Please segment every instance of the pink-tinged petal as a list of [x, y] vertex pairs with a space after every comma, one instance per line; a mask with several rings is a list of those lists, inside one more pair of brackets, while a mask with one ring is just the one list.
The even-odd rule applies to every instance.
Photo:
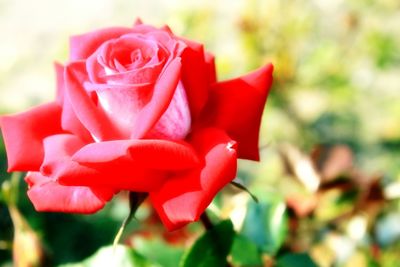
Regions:
[[173, 33], [171, 29], [168, 25], [165, 25], [161, 27], [160, 30], [167, 32], [171, 35], [173, 35]]
[[162, 139], [177, 140], [181, 140], [185, 139], [191, 128], [191, 116], [190, 112], [187, 98], [185, 90], [181, 82], [177, 85], [174, 95], [166, 111], [155, 125], [146, 136], [146, 138], [153, 139]]
[[125, 34], [132, 32], [132, 28], [118, 27], [111, 27], [113, 28], [108, 28], [91, 32], [81, 35], [72, 36], [70, 39], [70, 60], [72, 61], [85, 59], [95, 52], [98, 47], [106, 41], [112, 39], [117, 38]]
[[204, 156], [205, 165], [189, 172], [183, 172], [167, 180], [159, 190], [150, 193], [151, 200], [164, 225], [170, 230], [175, 230], [190, 222], [198, 220], [200, 216], [211, 202], [214, 197], [224, 186], [236, 177], [237, 161], [235, 146], [235, 142], [227, 136], [224, 132], [217, 129], [208, 128], [200, 131], [193, 135], [192, 142], [200, 154]]
[[81, 213], [87, 214], [96, 212], [104, 207], [105, 203], [111, 199], [114, 193], [112, 189], [98, 187], [68, 186], [61, 185], [57, 182], [48, 177], [44, 176], [38, 172], [29, 172], [25, 179], [29, 185], [29, 189], [27, 193], [34, 206], [37, 211], [54, 212]]
[[196, 153], [192, 147], [188, 144], [183, 142], [177, 142], [165, 140], [119, 140], [115, 141], [111, 141], [98, 143], [94, 143], [87, 145], [78, 151], [73, 155], [72, 159], [83, 165], [95, 167], [107, 164], [108, 168], [112, 170], [123, 165], [130, 166], [134, 172], [134, 168], [144, 168], [162, 170], [182, 170], [195, 167], [200, 164]]
[[187, 46], [182, 55], [182, 80], [186, 91], [193, 120], [196, 120], [200, 113], [204, 107], [207, 101], [209, 88], [210, 88], [210, 82], [214, 79], [211, 77], [209, 77], [209, 70], [208, 65], [205, 60], [205, 57], [203, 45], [189, 40], [182, 39]]
[[101, 78], [102, 75], [105, 75], [104, 67], [99, 64], [98, 61], [98, 57], [97, 53], [95, 53], [88, 57], [88, 58], [86, 61], [86, 69], [88, 73], [88, 80], [93, 83], [101, 83], [105, 82]]
[[90, 77], [91, 82], [96, 83], [105, 83], [115, 85], [131, 85], [135, 86], [145, 84], [151, 84], [155, 82], [160, 74], [163, 67], [162, 62], [155, 64], [152, 66], [135, 69], [122, 72], [117, 72], [113, 74], [105, 75], [104, 72], [104, 68], [97, 62], [97, 58], [94, 56], [87, 59], [87, 67]]
[[210, 99], [205, 109], [203, 120], [213, 126], [224, 129], [232, 138], [238, 142], [238, 157], [253, 160], [259, 160], [259, 152], [258, 145], [260, 125], [265, 103], [272, 83], [272, 79], [273, 66], [270, 64], [261, 68], [242, 77], [222, 82], [215, 84], [210, 92]]
[[[71, 162], [71, 157], [74, 153], [80, 149], [85, 146], [85, 142], [77, 136], [70, 134], [56, 134], [48, 137], [44, 139], [43, 143], [45, 155], [41, 167], [40, 171], [46, 175], [52, 176], [56, 178], [65, 170], [63, 169], [69, 167], [72, 165], [79, 165], [74, 162]], [[82, 168], [81, 172], [87, 171]], [[79, 170], [80, 166], [75, 166]], [[79, 173], [79, 171], [76, 172]]]
[[99, 104], [110, 121], [121, 134], [121, 139], [128, 139], [137, 123], [136, 122], [141, 109], [147, 105], [151, 100], [153, 89], [153, 85], [133, 86], [110, 86], [105, 85], [99, 86], [95, 89], [99, 100]]
[[[165, 61], [165, 59], [168, 55], [168, 51], [164, 51], [164, 48], [159, 46], [159, 44], [152, 39], [146, 39], [142, 34], [127, 34], [117, 39], [109, 41], [101, 45], [98, 50], [87, 59], [86, 65], [90, 81], [95, 83], [132, 84], [154, 83], [161, 71]], [[170, 39], [168, 35], [165, 34], [167, 39]]]
[[45, 137], [62, 132], [61, 125], [61, 108], [54, 102], [38, 106], [28, 111], [14, 115], [1, 117], [0, 124], [6, 148], [8, 160], [8, 171], [31, 171], [38, 170], [42, 162], [44, 156], [42, 142]]
[[56, 95], [57, 103], [62, 107], [61, 124], [63, 130], [70, 132], [80, 137], [84, 140], [93, 140], [90, 134], [88, 131], [82, 124], [76, 116], [74, 112], [70, 101], [68, 96], [65, 91], [65, 86], [64, 75], [65, 69], [63, 65], [55, 63], [56, 76], [57, 82], [57, 97]]
[[85, 128], [77, 117], [74, 111], [70, 101], [68, 95], [66, 95], [62, 110], [62, 128], [66, 131], [70, 132], [80, 137], [81, 139], [89, 141], [93, 140], [89, 131]]
[[152, 98], [148, 104], [139, 112], [136, 120], [135, 127], [132, 132], [132, 138], [143, 138], [151, 128], [155, 125], [162, 115], [167, 109], [173, 97], [179, 82], [180, 76], [181, 65], [180, 58], [176, 58], [170, 62], [155, 84]]
[[117, 190], [144, 191], [145, 192], [159, 188], [165, 179], [165, 175], [158, 171], [145, 169], [141, 166], [124, 164], [123, 160], [114, 162], [114, 164], [107, 164], [107, 161], [100, 164], [84, 165], [72, 160], [70, 157], [85, 145], [83, 141], [74, 135], [66, 134], [60, 135], [54, 135], [45, 139], [44, 142], [45, 156], [40, 170], [42, 174], [58, 181], [60, 184], [72, 186], [105, 187]]
[[162, 71], [163, 65], [160, 63], [149, 67], [144, 67], [139, 69], [135, 69], [123, 72], [116, 73], [101, 77], [102, 78], [95, 82], [105, 83], [119, 85], [136, 85], [151, 84], [155, 82]]
[[102, 109], [98, 108], [87, 93], [82, 85], [83, 81], [80, 81], [74, 71], [75, 65], [73, 64], [66, 67], [64, 75], [67, 95], [70, 103], [72, 106], [73, 111], [79, 120], [91, 134], [96, 141], [108, 140], [115, 139], [122, 135], [113, 125]]

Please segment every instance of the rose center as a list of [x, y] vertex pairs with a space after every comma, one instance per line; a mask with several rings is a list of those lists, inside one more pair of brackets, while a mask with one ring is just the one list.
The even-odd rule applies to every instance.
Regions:
[[98, 62], [104, 69], [106, 75], [111, 75], [134, 70], [138, 70], [156, 65], [162, 62], [164, 53], [160, 53], [160, 47], [158, 47], [157, 43], [152, 40], [145, 40], [139, 36], [126, 36], [108, 43], [103, 47], [98, 57]]

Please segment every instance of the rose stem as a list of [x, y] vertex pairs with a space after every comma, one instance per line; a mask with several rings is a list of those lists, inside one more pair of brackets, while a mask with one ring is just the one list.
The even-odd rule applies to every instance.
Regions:
[[205, 211], [201, 214], [200, 218], [203, 225], [206, 230], [209, 230], [213, 228], [214, 226], [210, 219]]

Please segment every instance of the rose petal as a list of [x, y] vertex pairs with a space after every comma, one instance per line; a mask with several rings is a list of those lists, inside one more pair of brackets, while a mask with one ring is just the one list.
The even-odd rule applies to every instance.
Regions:
[[133, 29], [132, 27], [132, 32], [144, 34], [151, 32], [149, 33], [159, 30], [153, 26], [146, 24], [136, 24], [138, 25], [134, 25]]
[[121, 134], [121, 139], [128, 139], [136, 125], [138, 115], [141, 109], [148, 104], [152, 96], [153, 85], [145, 85], [143, 86], [134, 86], [130, 87], [120, 86], [111, 86], [107, 87], [103, 86], [99, 86], [96, 90], [101, 108], [103, 109], [109, 120]]
[[209, 79], [209, 83], [210, 85], [216, 82], [217, 82], [217, 75], [215, 63], [215, 58], [213, 54], [205, 52], [205, 61], [207, 65], [207, 70]]
[[142, 19], [138, 17], [138, 19], [137, 17], [133, 25], [134, 26], [135, 26], [143, 24], [142, 20], [140, 20]]
[[109, 169], [112, 170], [123, 165], [128, 165], [134, 171], [135, 167], [140, 168], [145, 168], [163, 170], [181, 170], [194, 167], [200, 163], [196, 153], [188, 143], [163, 140], [119, 140], [113, 141], [89, 144], [82, 148], [73, 155], [72, 159], [80, 164], [93, 167], [106, 164]]
[[79, 120], [97, 141], [116, 139], [122, 135], [114, 125], [110, 121], [103, 111], [96, 106], [83, 87], [82, 82], [78, 80], [75, 70], [80, 65], [76, 64], [71, 64], [65, 68], [64, 79], [65, 77], [66, 90], [68, 97], [74, 112]]
[[171, 35], [173, 35], [173, 33], [171, 29], [168, 25], [162, 25], [164, 26], [160, 27], [160, 30], [167, 32]]
[[[134, 34], [130, 34], [119, 37], [120, 38], [107, 42], [101, 45], [98, 50], [87, 59], [86, 64], [90, 81], [97, 83], [124, 84], [133, 84], [154, 83], [159, 75], [161, 71], [166, 59], [162, 58], [158, 59], [157, 54], [163, 55], [163, 49], [159, 48], [157, 42], [151, 39], [146, 39], [145, 36]], [[145, 48], [152, 52], [152, 56], [147, 65], [131, 69], [129, 63], [133, 63], [131, 57], [132, 52], [138, 49], [143, 49]], [[116, 62], [126, 68], [124, 71], [117, 71]]]
[[191, 112], [192, 118], [194, 121], [197, 118], [207, 102], [208, 94], [210, 83], [214, 78], [209, 76], [209, 69], [207, 64], [205, 61], [205, 57], [203, 45], [189, 40], [181, 39], [186, 43], [187, 47], [184, 51], [182, 55], [182, 79], [187, 95]]
[[89, 131], [85, 128], [77, 117], [74, 111], [70, 101], [68, 95], [66, 95], [62, 110], [62, 118], [61, 122], [62, 124], [62, 128], [66, 131], [70, 132], [78, 136], [82, 139], [88, 141], [93, 140]]
[[114, 85], [133, 85], [152, 84], [156, 81], [161, 71], [163, 66], [160, 62], [160, 64], [156, 64], [152, 66], [139, 69], [136, 69], [104, 76], [99, 77], [99, 79], [93, 79], [95, 82], [106, 83]]
[[92, 140], [90, 133], [87, 130], [82, 124], [76, 116], [74, 112], [68, 96], [65, 91], [64, 71], [64, 66], [60, 64], [56, 63], [55, 65], [57, 84], [57, 103], [62, 107], [61, 124], [63, 130], [70, 132], [78, 136], [84, 140]]
[[85, 59], [95, 52], [98, 47], [106, 41], [115, 38], [117, 38], [132, 31], [132, 29], [123, 27], [110, 27], [112, 28], [107, 28], [91, 32], [85, 34], [72, 36], [70, 39], [70, 60], [73, 61], [78, 60]]
[[45, 155], [40, 170], [43, 174], [57, 178], [65, 171], [63, 170], [68, 168], [73, 169], [78, 169], [77, 174], [80, 172], [87, 172], [84, 167], [80, 168], [75, 162], [71, 162], [71, 156], [77, 151], [86, 145], [81, 139], [74, 135], [70, 134], [57, 134], [48, 137], [44, 139], [43, 143]]
[[246, 159], [259, 160], [259, 151], [258, 146], [259, 130], [264, 107], [272, 82], [272, 76], [273, 66], [269, 64], [257, 70], [242, 77], [218, 83], [214, 85], [210, 93], [210, 99], [205, 109], [205, 115], [202, 119], [216, 127], [224, 129], [232, 138], [238, 142], [238, 157]]
[[38, 106], [28, 111], [14, 115], [1, 117], [0, 123], [7, 152], [8, 160], [8, 171], [29, 171], [38, 170], [41, 164], [43, 157], [43, 151], [42, 142], [44, 138], [50, 135], [62, 132], [61, 125], [61, 108], [54, 102]]
[[180, 78], [181, 63], [179, 56], [173, 60], [168, 65], [164, 71], [159, 78], [154, 88], [153, 96], [149, 103], [142, 109], [138, 115], [136, 123], [132, 133], [132, 138], [143, 138], [147, 133], [156, 123], [167, 109], [172, 99]]
[[124, 165], [122, 160], [109, 165], [105, 162], [95, 165], [83, 165], [71, 159], [72, 155], [80, 149], [86, 144], [77, 137], [69, 134], [52, 135], [44, 140], [44, 145], [45, 155], [41, 169], [42, 174], [58, 181], [60, 184], [72, 186], [106, 187], [118, 190], [142, 191], [146, 192], [160, 187], [165, 178], [165, 175], [156, 171], [145, 169], [141, 166], [135, 165]]
[[198, 152], [204, 156], [205, 161], [205, 165], [192, 171], [181, 173], [167, 180], [159, 190], [150, 193], [150, 198], [162, 221], [169, 230], [174, 230], [190, 222], [198, 220], [200, 216], [211, 202], [215, 195], [228, 183], [235, 178], [237, 165], [235, 142], [228, 137], [223, 131], [209, 128], [193, 134], [192, 144], [197, 148]]
[[191, 116], [188, 104], [188, 102], [185, 90], [181, 82], [177, 85], [174, 95], [167, 109], [155, 125], [146, 136], [146, 138], [155, 139], [184, 140], [191, 128]]
[[34, 206], [37, 211], [63, 212], [74, 213], [85, 213], [83, 214], [93, 213], [103, 208], [106, 202], [112, 198], [114, 191], [108, 188], [92, 187], [94, 188], [79, 186], [63, 186], [48, 177], [42, 175], [38, 172], [29, 172], [25, 179], [30, 186], [30, 187], [27, 193]]

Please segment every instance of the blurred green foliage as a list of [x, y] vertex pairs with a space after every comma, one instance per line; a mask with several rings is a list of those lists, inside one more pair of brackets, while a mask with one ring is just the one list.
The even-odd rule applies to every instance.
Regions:
[[[316, 1], [296, 0], [186, 1], [130, 1], [73, 1], [55, 4], [42, 0], [33, 5], [42, 5], [43, 12], [26, 13], [30, 4], [17, 1], [1, 1], [0, 27], [9, 38], [0, 43], [0, 109], [2, 113], [18, 111], [51, 98], [53, 93], [51, 62], [55, 59], [66, 60], [68, 35], [110, 25], [129, 25], [138, 15], [146, 22], [161, 25], [166, 22], [179, 35], [204, 43], [207, 49], [215, 54], [220, 80], [240, 75], [271, 61], [275, 65], [274, 82], [264, 115], [260, 142], [262, 157], [261, 163], [240, 162], [239, 177], [260, 200], [260, 204], [254, 204], [247, 194], [228, 186], [210, 207], [215, 220], [230, 218], [237, 232], [228, 259], [234, 266], [270, 266], [275, 262], [280, 266], [313, 266], [313, 260], [319, 266], [397, 266], [400, 237], [399, 219], [400, 207], [400, 2], [396, 0], [382, 0]], [[116, 199], [98, 214], [89, 216], [36, 213], [24, 193], [26, 185], [19, 183], [18, 207], [41, 240], [52, 265], [77, 262], [94, 255], [76, 266], [92, 266], [110, 255], [111, 248], [104, 248], [94, 254], [100, 247], [111, 244], [121, 222], [128, 213], [128, 200], [124, 195]], [[165, 233], [147, 205], [138, 209], [137, 219], [130, 224], [123, 237], [124, 242], [132, 246], [134, 250], [118, 247], [121, 266], [172, 266], [181, 260], [184, 250], [188, 250], [202, 232], [197, 224], [175, 233]], [[13, 226], [4, 197], [0, 193], [0, 266], [10, 266]], [[4, 146], [0, 141], [0, 184], [8, 179]], [[26, 30], [27, 20], [33, 24]], [[59, 18], [60, 8], [65, 17]]]

